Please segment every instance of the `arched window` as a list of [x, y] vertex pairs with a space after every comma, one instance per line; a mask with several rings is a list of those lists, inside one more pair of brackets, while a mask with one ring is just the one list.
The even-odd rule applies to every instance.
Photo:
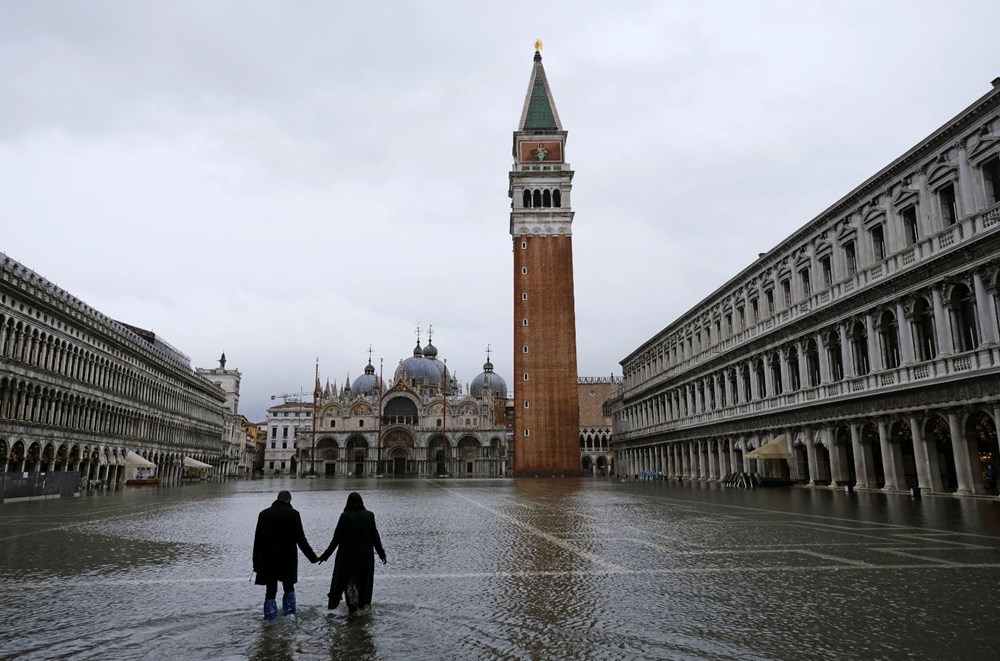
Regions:
[[933, 306], [924, 298], [918, 298], [914, 303], [912, 316], [913, 322], [915, 350], [918, 360], [925, 361], [934, 359], [938, 352]]
[[781, 376], [780, 359], [778, 352], [772, 352], [770, 355], [770, 366], [774, 395], [779, 395], [783, 393], [783, 385]]
[[882, 358], [882, 363], [885, 369], [893, 369], [898, 367], [900, 361], [899, 356], [899, 339], [897, 323], [895, 317], [890, 311], [886, 311], [881, 316], [879, 320], [878, 328]]
[[816, 341], [810, 338], [807, 345], [805, 354], [807, 370], [807, 375], [810, 387], [815, 387], [820, 385], [819, 353]]
[[844, 372], [843, 368], [842, 349], [839, 333], [835, 331], [826, 334], [826, 348], [830, 370], [830, 379], [835, 382], [842, 380]]
[[552, 202], [553, 206], [558, 208], [561, 207], [561, 193], [559, 189], [555, 189], [552, 193]]
[[767, 397], [768, 395], [766, 388], [766, 382], [764, 364], [764, 360], [757, 360], [755, 363], [754, 371], [759, 398], [763, 399]]
[[549, 190], [544, 190], [542, 196], [542, 207], [548, 208], [552, 206], [551, 198], [551, 194]]
[[855, 373], [860, 376], [869, 373], [869, 360], [867, 342], [867, 332], [864, 323], [857, 321], [852, 326], [850, 335], [852, 354], [854, 363]]
[[542, 207], [542, 199], [540, 190], [535, 189], [532, 194], [532, 206], [538, 208]]
[[789, 387], [790, 391], [798, 391], [801, 387], [801, 382], [799, 368], [799, 362], [797, 349], [793, 346], [788, 348], [788, 359]]
[[523, 191], [523, 208], [531, 208], [531, 191], [527, 189]]
[[968, 286], [960, 284], [953, 289], [950, 299], [950, 303], [955, 351], [971, 351], [979, 344], [978, 329], [976, 318], [977, 314], [974, 297]]

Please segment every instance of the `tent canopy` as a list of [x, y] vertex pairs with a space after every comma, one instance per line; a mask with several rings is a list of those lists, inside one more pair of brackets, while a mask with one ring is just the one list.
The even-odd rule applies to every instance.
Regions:
[[791, 455], [787, 448], [787, 436], [781, 435], [759, 448], [750, 452], [745, 455], [745, 459], [789, 459]]
[[131, 466], [145, 468], [155, 468], [156, 464], [148, 461], [133, 451], [129, 450], [126, 456], [126, 465]]
[[190, 457], [185, 456], [183, 459], [183, 463], [186, 468], [205, 469], [209, 469], [214, 468], [208, 464], [194, 459]]

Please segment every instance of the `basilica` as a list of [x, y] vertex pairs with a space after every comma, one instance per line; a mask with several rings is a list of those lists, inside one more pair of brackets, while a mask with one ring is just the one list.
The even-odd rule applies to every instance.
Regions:
[[266, 474], [295, 474], [331, 477], [384, 475], [397, 476], [503, 477], [511, 426], [507, 384], [495, 371], [488, 355], [481, 371], [464, 389], [430, 340], [422, 347], [419, 338], [411, 356], [401, 360], [387, 382], [382, 378], [383, 367], [375, 368], [370, 357], [361, 375], [352, 381], [348, 378], [341, 387], [328, 384], [322, 388], [317, 377], [313, 403], [286, 402], [269, 409], [263, 469]]

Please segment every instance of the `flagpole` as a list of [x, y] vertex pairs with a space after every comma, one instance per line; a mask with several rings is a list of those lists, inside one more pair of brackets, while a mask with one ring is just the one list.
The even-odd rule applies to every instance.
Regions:
[[382, 376], [383, 378], [383, 359], [380, 357], [380, 363], [378, 383], [378, 408], [377, 431], [377, 474], [382, 472], [381, 448], [382, 442], [382, 409], [383, 387]]

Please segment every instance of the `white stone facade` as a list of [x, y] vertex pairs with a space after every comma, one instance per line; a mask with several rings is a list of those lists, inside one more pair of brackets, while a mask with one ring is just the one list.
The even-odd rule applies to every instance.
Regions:
[[[616, 456], [621, 472], [661, 471], [670, 476], [717, 480], [732, 472], [753, 472], [804, 484], [971, 495], [984, 494], [984, 469], [998, 461], [997, 422], [1000, 417], [1000, 330], [998, 296], [1000, 241], [1000, 78], [992, 91], [790, 236], [623, 359], [624, 392], [613, 401]], [[786, 458], [747, 460], [744, 454], [772, 440]]]
[[152, 333], [111, 319], [0, 252], [0, 468], [25, 480], [44, 474], [76, 472], [91, 485], [118, 487], [137, 471], [125, 462], [130, 451], [156, 464], [154, 475], [167, 484], [180, 480], [185, 457], [214, 464], [219, 461], [225, 394], [193, 371], [189, 358]]

